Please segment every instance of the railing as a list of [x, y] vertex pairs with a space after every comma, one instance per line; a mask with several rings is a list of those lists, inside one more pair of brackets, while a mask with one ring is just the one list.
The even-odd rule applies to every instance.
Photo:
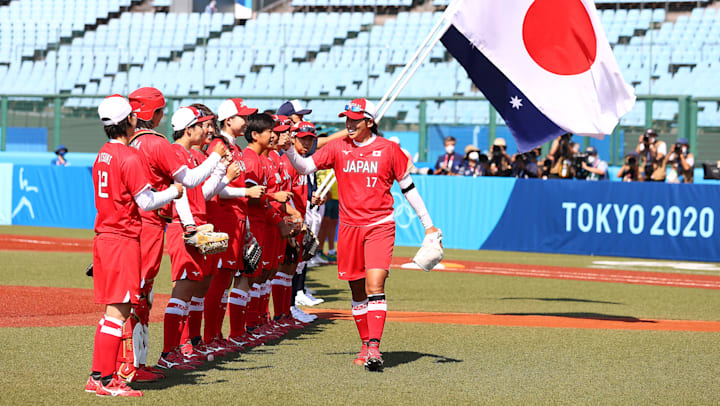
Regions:
[[[94, 136], [100, 132], [95, 107], [102, 97], [94, 96], [66, 94], [33, 95], [25, 94], [0, 94], [0, 151], [5, 151], [7, 138], [8, 127], [43, 127], [49, 130], [48, 144], [52, 150], [71, 139], [83, 147], [73, 149], [79, 152], [94, 152], [105, 139]], [[622, 161], [624, 151], [634, 145], [632, 139], [621, 145], [624, 139], [621, 134], [638, 135], [644, 128], [663, 127], [662, 134], [668, 142], [680, 137], [689, 139], [691, 152], [698, 157], [698, 102], [708, 101], [720, 103], [720, 98], [681, 96], [653, 96], [638, 96], [638, 103], [645, 103], [645, 121], [643, 126], [618, 126], [610, 136], [610, 154], [607, 158], [612, 165]], [[403, 129], [418, 133], [418, 152], [420, 161], [428, 161], [428, 126], [434, 124], [428, 117], [431, 102], [462, 101], [487, 101], [481, 97], [456, 96], [450, 97], [399, 98], [400, 102], [417, 102], [418, 116], [418, 124], [400, 122], [389, 117], [383, 121], [381, 128], [385, 131]], [[168, 115], [180, 106], [181, 101], [199, 101], [207, 103], [218, 102], [230, 96], [184, 95], [166, 95], [167, 105], [166, 111]], [[653, 120], [653, 101], [674, 101], [678, 103], [677, 119], [663, 123]], [[250, 101], [264, 101], [296, 98], [307, 101], [339, 101], [346, 102], [355, 96], [290, 96], [249, 96]], [[488, 103], [488, 123], [465, 123], [460, 121], [456, 112], [454, 125], [482, 125], [488, 127], [490, 145], [497, 135], [497, 112]], [[68, 108], [64, 105], [69, 98], [88, 100], [87, 107]], [[170, 120], [164, 119], [160, 128], [166, 129], [166, 134], [172, 134]], [[583, 148], [590, 144], [590, 139], [584, 137], [581, 141]], [[16, 126], [12, 121], [19, 122]], [[719, 129], [713, 129], [713, 134]]]

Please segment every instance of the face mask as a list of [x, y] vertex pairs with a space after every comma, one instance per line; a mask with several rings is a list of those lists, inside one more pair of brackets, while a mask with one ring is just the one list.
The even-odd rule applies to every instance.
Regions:
[[477, 152], [473, 151], [474, 152], [470, 152], [469, 156], [468, 154], [468, 159], [470, 160], [477, 161], [479, 158], [479, 154]]
[[688, 147], [684, 146], [681, 148], [682, 152], [683, 155], [687, 154], [687, 148]]
[[592, 164], [594, 163], [596, 159], [595, 156], [591, 155], [587, 157], [588, 164]]
[[453, 154], [455, 150], [455, 146], [451, 144], [450, 145], [446, 145], [445, 148], [446, 153], [450, 155], [451, 154]]

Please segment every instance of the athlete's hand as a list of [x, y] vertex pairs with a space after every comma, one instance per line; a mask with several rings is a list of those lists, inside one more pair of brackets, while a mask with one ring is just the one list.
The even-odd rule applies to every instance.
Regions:
[[264, 186], [257, 185], [246, 189], [246, 197], [251, 198], [259, 198], [265, 193], [266, 187]]
[[278, 202], [283, 203], [287, 202], [292, 195], [292, 192], [284, 191], [279, 191], [281, 192], [276, 192], [273, 197]]
[[210, 153], [216, 153], [222, 157], [226, 155], [228, 152], [227, 148], [225, 146], [222, 142], [217, 142], [213, 148], [212, 152]]
[[[439, 229], [433, 226], [425, 230], [425, 235], [429, 235], [436, 232], [440, 231]], [[441, 247], [443, 246], [442, 243], [442, 241], [439, 242]]]
[[329, 198], [329, 194], [327, 194], [323, 197], [322, 198], [316, 193], [318, 192], [313, 192], [313, 195], [311, 200], [312, 204], [316, 205], [317, 206], [324, 204], [328, 199]]
[[180, 183], [174, 183], [170, 186], [172, 187], [174, 186], [178, 192], [176, 199], [178, 199], [182, 197], [184, 192], [184, 188], [182, 184]]
[[291, 236], [291, 228], [284, 222], [286, 221], [281, 221], [278, 225], [282, 239], [286, 239]]
[[287, 132], [282, 134], [279, 138], [277, 142], [278, 147], [287, 150], [291, 147], [292, 141], [290, 134]]
[[229, 165], [226, 172], [226, 176], [231, 182], [239, 177], [241, 173], [241, 170], [239, 165], [237, 162], [233, 162], [233, 163]]

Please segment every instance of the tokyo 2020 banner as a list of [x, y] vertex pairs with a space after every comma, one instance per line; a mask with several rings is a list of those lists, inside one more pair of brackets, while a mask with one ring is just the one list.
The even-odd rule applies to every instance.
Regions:
[[[417, 177], [415, 181], [437, 226], [443, 228], [445, 246], [451, 248], [501, 250], [705, 261], [720, 262], [719, 218], [720, 187], [713, 185], [695, 185], [651, 183], [593, 182], [586, 181], [480, 178]], [[396, 191], [397, 245], [419, 245], [423, 228]]]

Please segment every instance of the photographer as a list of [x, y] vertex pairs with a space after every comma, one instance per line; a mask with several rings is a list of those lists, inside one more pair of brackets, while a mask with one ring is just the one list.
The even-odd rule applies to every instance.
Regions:
[[592, 146], [588, 146], [586, 149], [586, 158], [581, 161], [581, 168], [589, 174], [584, 179], [593, 181], [600, 180], [608, 180], [607, 168], [608, 170], [608, 164], [599, 158], [596, 148]]
[[665, 181], [665, 176], [664, 159], [667, 153], [667, 146], [664, 142], [657, 139], [657, 133], [652, 129], [647, 129], [644, 134], [640, 136], [635, 151], [642, 160], [639, 166], [640, 172], [640, 176], [646, 181]]
[[489, 158], [490, 162], [489, 166], [490, 168], [489, 176], [496, 176], [509, 177], [512, 173], [511, 158], [506, 151], [506, 143], [504, 138], [499, 137], [495, 139], [491, 149]]
[[537, 162], [537, 150], [532, 150], [522, 154], [516, 154], [513, 156], [512, 171], [512, 177], [521, 178], [538, 178], [539, 174], [539, 170]]
[[619, 172], [617, 173], [617, 177], [622, 179], [622, 181], [627, 182], [644, 181], [640, 174], [638, 162], [638, 156], [636, 152], [632, 152], [625, 156], [625, 161]]
[[489, 172], [489, 160], [487, 155], [481, 153], [481, 150], [473, 145], [468, 145], [465, 149], [465, 158], [460, 169], [459, 175], [464, 176], [474, 176], [472, 177], [484, 176]]
[[438, 157], [436, 162], [434, 174], [441, 175], [457, 175], [462, 164], [463, 157], [455, 152], [456, 139], [451, 136], [444, 137], [444, 146], [446, 153]]
[[670, 170], [667, 179], [668, 183], [694, 183], [694, 158], [693, 154], [689, 152], [689, 141], [685, 138], [679, 138], [675, 144], [671, 147], [671, 151], [666, 157], [664, 161], [665, 166], [670, 165]]
[[551, 178], [559, 178], [570, 179], [574, 177], [574, 172], [572, 164], [575, 152], [573, 146], [575, 145], [571, 141], [572, 134], [566, 133], [553, 141], [548, 157], [552, 160], [549, 176]]

